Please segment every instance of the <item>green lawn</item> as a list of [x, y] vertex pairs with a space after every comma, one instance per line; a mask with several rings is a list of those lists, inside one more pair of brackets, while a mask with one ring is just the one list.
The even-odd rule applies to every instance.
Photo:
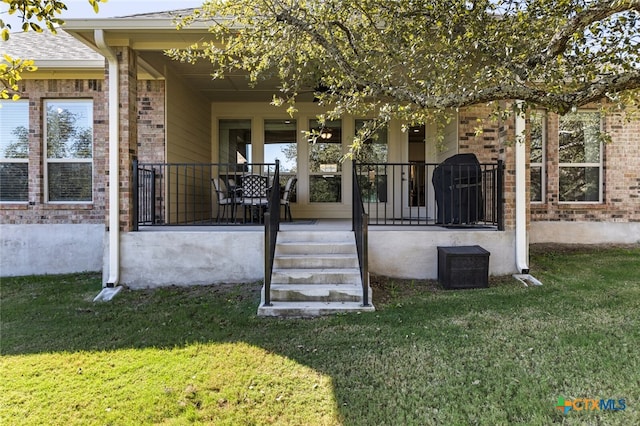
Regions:
[[[640, 247], [578, 250], [536, 248], [532, 254], [532, 272], [545, 286], [527, 289], [509, 277], [493, 278], [489, 290], [441, 291], [434, 282], [374, 279], [375, 313], [343, 315], [309, 320], [281, 320], [256, 318], [260, 284], [121, 292], [111, 303], [94, 304], [91, 300], [101, 290], [98, 274], [3, 278], [1, 284], [0, 425], [84, 424], [172, 424], [411, 425], [595, 424], [618, 425], [640, 424]], [[626, 410], [573, 410], [565, 415], [555, 408], [560, 397], [570, 400], [583, 398], [624, 400]]]

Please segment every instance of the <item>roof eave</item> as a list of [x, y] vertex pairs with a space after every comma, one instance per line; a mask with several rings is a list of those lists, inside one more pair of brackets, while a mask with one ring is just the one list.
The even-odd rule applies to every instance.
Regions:
[[[176, 19], [156, 18], [158, 19], [140, 18], [109, 18], [105, 19], [69, 19], [65, 20], [64, 30], [68, 32], [89, 31], [97, 29], [126, 32], [157, 31], [176, 31]], [[211, 24], [210, 22], [196, 21], [179, 31], [194, 32], [206, 32]]]

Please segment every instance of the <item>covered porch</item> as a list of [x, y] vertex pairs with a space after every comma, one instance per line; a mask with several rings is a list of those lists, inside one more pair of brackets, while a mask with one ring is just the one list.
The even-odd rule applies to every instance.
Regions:
[[[253, 281], [265, 279], [264, 227], [248, 219], [244, 205], [221, 212], [212, 179], [221, 179], [229, 191], [231, 173], [235, 184], [243, 187], [237, 168], [261, 164], [259, 175], [272, 176], [267, 166], [280, 162], [281, 185], [292, 175], [298, 179], [291, 202], [293, 224], [282, 223], [281, 234], [288, 227], [311, 226], [320, 231], [325, 221], [353, 218], [354, 182], [358, 182], [369, 227], [369, 273], [410, 278], [435, 278], [437, 271], [435, 259], [437, 246], [480, 245], [491, 252], [490, 273], [499, 274], [519, 271], [517, 256], [526, 257], [526, 213], [521, 210], [519, 240], [516, 244], [515, 190], [516, 148], [507, 144], [518, 130], [509, 122], [483, 122], [483, 135], [476, 133], [479, 122], [491, 113], [485, 105], [454, 112], [442, 123], [405, 127], [406, 123], [392, 121], [367, 143], [357, 163], [340, 161], [366, 117], [346, 116], [327, 123], [326, 137], [310, 140], [307, 132], [321, 129], [317, 117], [326, 110], [313, 101], [313, 88], [298, 104], [294, 114], [268, 104], [279, 88], [270, 81], [250, 87], [245, 75], [232, 75], [222, 80], [211, 80], [209, 64], [180, 64], [162, 55], [165, 49], [185, 47], [207, 35], [207, 26], [197, 24], [185, 31], [176, 32], [170, 15], [121, 19], [69, 21], [66, 30], [107, 57], [108, 71], [106, 78], [109, 92], [108, 229], [105, 239], [104, 272], [107, 287], [122, 283], [135, 287]], [[478, 182], [458, 182], [450, 185], [466, 191], [466, 207], [458, 209], [459, 216], [444, 213], [438, 218], [438, 196], [433, 181], [439, 165], [456, 154], [476, 154], [480, 167]], [[482, 197], [470, 196], [469, 185], [474, 186]], [[517, 166], [524, 172], [524, 155]]]

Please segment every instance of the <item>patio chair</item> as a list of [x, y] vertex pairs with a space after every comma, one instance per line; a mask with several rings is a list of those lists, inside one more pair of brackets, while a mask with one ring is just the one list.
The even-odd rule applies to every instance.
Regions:
[[290, 176], [286, 183], [280, 200], [280, 204], [284, 209], [284, 217], [286, 221], [288, 216], [289, 222], [292, 222], [292, 217], [290, 207], [290, 201], [292, 193], [294, 192], [297, 181], [297, 178], [294, 176]]
[[244, 207], [244, 217], [246, 222], [248, 210], [251, 214], [250, 219], [253, 221], [256, 217], [261, 224], [264, 211], [268, 205], [268, 198], [267, 194], [268, 184], [268, 177], [254, 174], [243, 176], [241, 191], [242, 201], [241, 203]]
[[217, 207], [216, 223], [220, 222], [221, 217], [226, 217], [226, 210], [228, 206], [231, 208], [231, 217], [232, 221], [235, 221], [236, 211], [236, 206], [242, 202], [242, 198], [236, 189], [229, 190], [222, 179], [213, 177], [212, 182], [216, 193]]

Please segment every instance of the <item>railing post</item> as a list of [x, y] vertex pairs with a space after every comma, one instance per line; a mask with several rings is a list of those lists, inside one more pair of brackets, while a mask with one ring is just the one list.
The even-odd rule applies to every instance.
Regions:
[[357, 203], [356, 191], [359, 191], [359, 187], [357, 183], [356, 159], [354, 158], [352, 161], [352, 209], [352, 232], [356, 232], [357, 228], [356, 227], [356, 219], [359, 209]]
[[362, 276], [361, 280], [363, 288], [363, 306], [370, 306], [369, 299], [369, 284], [368, 261], [368, 214], [363, 213], [362, 228], [361, 232], [362, 238], [361, 244], [362, 256], [361, 272]]
[[[264, 241], [264, 306], [272, 306], [270, 298], [270, 291], [272, 267], [272, 261], [273, 257], [271, 239], [271, 212], [269, 211], [264, 213], [265, 236]], [[277, 214], [279, 214], [278, 210]]]
[[138, 215], [139, 209], [139, 179], [138, 160], [134, 158], [133, 163], [133, 171], [132, 175], [133, 181], [133, 201], [131, 214], [132, 216], [132, 231], [139, 231], [139, 219]]
[[497, 216], [497, 227], [499, 231], [504, 231], [504, 201], [503, 197], [504, 179], [504, 160], [498, 160], [497, 172], [496, 193], [496, 204]]

